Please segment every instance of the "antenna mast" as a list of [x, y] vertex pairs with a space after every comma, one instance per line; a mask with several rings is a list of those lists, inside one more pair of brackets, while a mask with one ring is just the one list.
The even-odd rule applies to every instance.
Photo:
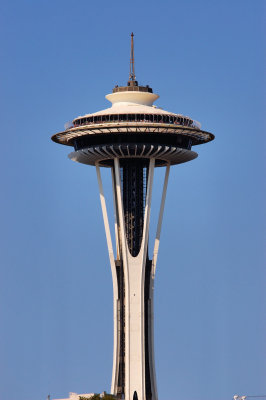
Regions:
[[134, 35], [132, 31], [131, 36], [131, 46], [130, 63], [130, 69], [129, 80], [134, 81], [135, 81], [136, 78], [135, 75], [134, 56]]

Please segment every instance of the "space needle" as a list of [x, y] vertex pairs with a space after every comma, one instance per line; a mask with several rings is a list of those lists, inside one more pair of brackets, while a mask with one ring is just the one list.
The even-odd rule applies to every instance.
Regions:
[[[96, 167], [102, 211], [113, 282], [114, 328], [113, 367], [112, 375], [111, 392], [117, 399], [134, 400], [158, 400], [154, 359], [153, 302], [154, 283], [162, 222], [170, 167], [174, 165], [187, 162], [196, 158], [197, 154], [191, 147], [214, 140], [214, 135], [201, 129], [201, 124], [187, 116], [163, 110], [153, 104], [159, 97], [148, 85], [144, 86], [139, 85], [135, 75], [133, 32], [131, 38], [131, 50], [129, 79], [126, 86], [115, 86], [111, 94], [105, 96], [112, 105], [107, 109], [75, 118], [71, 126], [51, 137], [54, 142], [73, 147], [74, 151], [69, 154], [70, 160]], [[148, 253], [149, 228], [154, 171], [156, 167], [165, 168], [164, 180], [155, 241], [151, 259]], [[101, 175], [101, 168], [109, 168], [111, 173], [115, 219], [115, 243], [112, 242], [104, 192]]]

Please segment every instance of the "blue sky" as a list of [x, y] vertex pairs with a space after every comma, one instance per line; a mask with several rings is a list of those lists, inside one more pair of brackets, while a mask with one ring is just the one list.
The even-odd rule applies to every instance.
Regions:
[[[112, 361], [112, 283], [99, 200], [95, 169], [67, 160], [68, 148], [50, 142], [50, 135], [64, 129], [64, 123], [80, 115], [108, 107], [104, 97], [117, 84], [123, 84], [128, 80], [130, 32], [135, 32], [136, 75], [140, 84], [149, 84], [160, 97], [156, 104], [170, 111], [187, 114], [202, 123], [202, 127], [216, 135], [215, 141], [197, 148], [199, 159], [171, 169], [158, 265], [155, 293], [155, 352], [159, 399], [164, 400], [228, 400], [235, 394], [266, 395], [266, 318], [265, 263], [263, 259], [263, 239], [265, 235], [265, 183], [263, 97], [263, 60], [265, 6], [262, 0], [187, 1], [78, 1], [2, 0], [0, 5], [1, 79], [1, 195], [0, 344], [0, 400], [43, 400], [50, 393], [53, 398], [66, 397], [69, 392], [101, 392], [110, 388]], [[158, 171], [152, 211], [156, 214], [163, 172]], [[109, 195], [108, 177], [105, 172], [104, 179]]]

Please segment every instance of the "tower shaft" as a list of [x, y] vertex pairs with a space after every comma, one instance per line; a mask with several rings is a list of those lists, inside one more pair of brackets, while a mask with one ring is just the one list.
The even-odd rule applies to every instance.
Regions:
[[[146, 376], [145, 361], [145, 321], [148, 317], [145, 313], [145, 273], [147, 257], [148, 234], [154, 166], [154, 159], [149, 162], [149, 172], [147, 182], [147, 192], [145, 198], [145, 210], [143, 214], [144, 193], [143, 182], [143, 165], [141, 161], [139, 166], [134, 159], [125, 162], [122, 168], [124, 173], [122, 186], [119, 159], [114, 159], [114, 171], [117, 205], [118, 214], [117, 216], [121, 259], [122, 259], [124, 282], [124, 313], [124, 321], [123, 328], [118, 336], [126, 340], [119, 347], [125, 351], [122, 355], [122, 371], [124, 365], [124, 392], [118, 393], [122, 388], [113, 388], [114, 393], [118, 394], [126, 399], [133, 399], [134, 392], [136, 392], [139, 400], [144, 400], [148, 399], [146, 389], [146, 382], [151, 380], [150, 376]], [[116, 368], [120, 369], [119, 362]], [[153, 399], [150, 394], [149, 399]], [[146, 353], [149, 354], [147, 348]]]
[[[124, 214], [124, 221], [127, 245], [129, 252], [133, 257], [137, 256], [140, 250], [142, 239], [144, 217], [144, 213], [146, 190], [147, 178], [148, 160], [142, 160], [130, 159], [120, 161], [120, 165], [121, 183]], [[125, 344], [125, 339], [126, 335], [125, 328], [126, 324], [125, 295], [124, 265], [122, 260], [116, 260], [116, 265], [118, 286], [119, 308], [118, 312], [119, 314], [118, 322], [119, 336], [119, 349], [120, 353], [118, 365], [118, 374], [117, 387], [115, 391], [120, 398], [124, 395], [126, 387], [125, 380], [125, 355], [126, 351]], [[121, 233], [121, 228], [119, 234], [119, 241], [122, 242]], [[149, 371], [146, 372], [144, 377], [149, 376]], [[144, 335], [147, 336], [146, 329], [146, 325]], [[122, 247], [119, 252], [122, 254]]]
[[[110, 236], [109, 225], [105, 218], [106, 209], [102, 202], [108, 246], [113, 277], [114, 297], [114, 352], [112, 386], [111, 391], [120, 399], [133, 400], [134, 392], [138, 396], [138, 400], [157, 400], [157, 394], [154, 359], [153, 344], [153, 292], [155, 269], [155, 260], [148, 260], [148, 246], [149, 226], [153, 180], [155, 160], [121, 159], [115, 158], [112, 170], [114, 196], [116, 241], [117, 245], [117, 260], [114, 259], [113, 251], [110, 247]], [[103, 193], [99, 165], [97, 170], [101, 197]], [[166, 192], [166, 184], [163, 191]]]

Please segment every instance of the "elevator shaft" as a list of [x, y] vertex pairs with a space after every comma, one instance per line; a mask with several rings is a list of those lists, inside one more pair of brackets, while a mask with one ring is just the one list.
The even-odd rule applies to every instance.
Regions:
[[142, 159], [130, 159], [128, 160], [121, 160], [121, 174], [123, 193], [123, 201], [125, 225], [128, 247], [131, 254], [134, 258], [138, 255], [141, 245], [142, 240], [144, 216], [147, 183], [148, 167], [148, 160]]

